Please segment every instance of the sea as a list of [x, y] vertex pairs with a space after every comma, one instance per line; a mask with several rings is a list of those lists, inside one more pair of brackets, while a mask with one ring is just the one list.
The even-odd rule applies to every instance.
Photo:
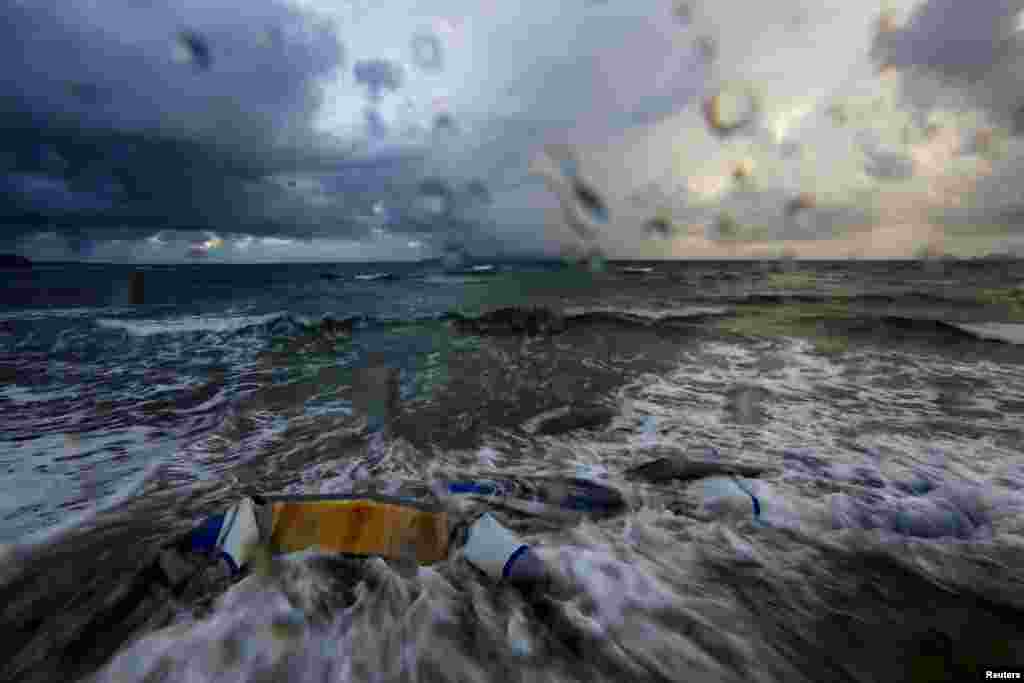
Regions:
[[[813, 261], [494, 262], [492, 269], [452, 271], [435, 262], [139, 265], [48, 263], [0, 272], [0, 618], [2, 680], [492, 681], [812, 681], [983, 680], [985, 671], [1021, 671], [1024, 656], [1024, 261], [981, 260]], [[504, 517], [561, 579], [562, 591], [539, 602], [476, 573], [459, 557], [411, 572], [370, 561], [350, 603], [315, 621], [304, 609], [328, 583], [296, 559], [291, 586], [250, 583], [201, 619], [182, 604], [162, 628], [111, 641], [116, 626], [93, 617], [156, 547], [252, 493], [342, 493], [437, 477], [540, 476], [589, 479], [620, 491], [630, 504], [622, 516], [568, 524]], [[758, 515], [715, 516], [692, 481], [631, 481], [626, 470], [654, 459], [688, 454], [765, 466]], [[366, 369], [387, 368], [399, 387], [387, 411], [362, 408]], [[515, 311], [545, 311], [561, 322], [554, 330], [517, 325]], [[600, 418], [541, 430], [546, 418], [582, 410]], [[298, 628], [269, 628], [287, 616]]]

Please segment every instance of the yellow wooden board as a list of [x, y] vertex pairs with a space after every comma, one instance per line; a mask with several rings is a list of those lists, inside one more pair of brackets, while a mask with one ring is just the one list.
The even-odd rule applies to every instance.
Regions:
[[316, 546], [323, 550], [361, 555], [376, 555], [391, 559], [414, 558], [420, 564], [430, 564], [447, 558], [449, 529], [446, 512], [431, 511], [366, 499], [348, 500], [298, 501], [272, 502], [272, 517], [270, 543], [275, 552], [294, 552]]

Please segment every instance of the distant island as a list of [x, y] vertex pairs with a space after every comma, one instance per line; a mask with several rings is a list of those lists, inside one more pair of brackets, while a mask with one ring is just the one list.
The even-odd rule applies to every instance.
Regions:
[[28, 268], [32, 267], [32, 262], [28, 259], [22, 256], [15, 254], [0, 254], [0, 268]]

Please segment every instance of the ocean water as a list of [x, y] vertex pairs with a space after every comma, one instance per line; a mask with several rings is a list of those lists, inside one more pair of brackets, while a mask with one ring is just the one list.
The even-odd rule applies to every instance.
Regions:
[[[608, 263], [597, 269], [561, 264], [501, 263], [493, 275], [451, 274], [430, 263], [144, 266], [52, 264], [5, 272], [0, 304], [0, 602], [11, 649], [0, 674], [10, 680], [72, 680], [100, 670], [100, 680], [495, 680], [901, 680], [960, 680], [988, 666], [1024, 666], [1024, 593], [1020, 578], [1024, 524], [1024, 262], [698, 262]], [[316, 558], [292, 559], [285, 579], [241, 584], [202, 620], [180, 604], [145, 639], [123, 643], [118, 626], [94, 621], [101, 605], [156, 547], [248, 493], [384, 490], [446, 476], [496, 475], [591, 477], [624, 493], [629, 511], [607, 520], [560, 525], [507, 514], [501, 519], [524, 535], [561, 580], [561, 592], [540, 599], [490, 584], [457, 557], [410, 574], [379, 560], [366, 563], [351, 602], [312, 619], [332, 583]], [[690, 453], [769, 466], [773, 472], [754, 483], [763, 515], [724, 515], [702, 502], [700, 486], [626, 481], [625, 471], [662, 454]], [[472, 325], [491, 310], [541, 306], [564, 317], [564, 330], [533, 335]], [[375, 366], [397, 370], [398, 392], [382, 443], [359, 373]], [[544, 416], [582, 406], [606, 408], [609, 419], [572, 432], [537, 429]], [[144, 301], [131, 301], [132, 271], [144, 273]], [[297, 623], [286, 638], [267, 624]], [[323, 320], [345, 321], [348, 331], [333, 331]]]

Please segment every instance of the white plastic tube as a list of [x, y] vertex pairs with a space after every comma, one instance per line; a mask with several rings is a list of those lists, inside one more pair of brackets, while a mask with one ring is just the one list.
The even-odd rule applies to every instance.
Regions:
[[233, 566], [233, 570], [238, 571], [246, 565], [249, 559], [248, 555], [253, 545], [260, 541], [260, 533], [256, 515], [256, 507], [254, 501], [247, 497], [242, 500], [230, 509], [226, 515], [224, 523], [217, 541], [217, 548], [221, 554], [227, 557]]
[[545, 573], [542, 563], [516, 535], [502, 526], [491, 514], [487, 513], [482, 516], [470, 527], [468, 540], [463, 552], [465, 559], [495, 580], [507, 580], [512, 582], [535, 581], [541, 579]]

